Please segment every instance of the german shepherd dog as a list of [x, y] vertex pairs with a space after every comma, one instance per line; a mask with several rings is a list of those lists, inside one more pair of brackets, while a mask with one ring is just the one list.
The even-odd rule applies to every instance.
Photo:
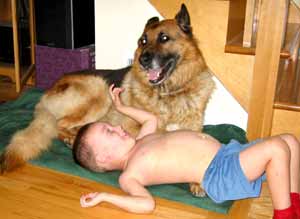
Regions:
[[88, 123], [94, 122], [99, 120], [121, 125], [133, 135], [137, 133], [139, 126], [135, 121], [122, 115], [114, 110], [108, 91], [109, 85], [114, 84], [126, 89], [121, 95], [124, 104], [129, 105], [149, 111], [159, 117], [159, 131], [167, 131], [181, 129], [189, 129], [201, 131], [203, 124], [203, 116], [206, 105], [215, 85], [202, 55], [193, 36], [189, 14], [186, 8], [183, 4], [174, 19], [168, 19], [161, 21], [156, 17], [149, 19], [142, 35], [138, 41], [138, 47], [135, 52], [133, 66], [117, 70], [98, 70], [91, 72], [79, 72], [65, 75], [61, 78], [48, 90], [44, 94], [35, 108], [33, 120], [26, 129], [18, 131], [12, 138], [0, 158], [0, 172], [6, 172], [22, 165], [27, 161], [36, 157], [50, 146], [52, 139], [58, 137], [72, 145], [78, 129]]

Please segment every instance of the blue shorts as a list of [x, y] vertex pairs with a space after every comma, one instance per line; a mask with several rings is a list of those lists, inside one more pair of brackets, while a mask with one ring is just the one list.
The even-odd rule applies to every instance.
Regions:
[[206, 171], [203, 180], [202, 185], [207, 194], [213, 201], [217, 203], [221, 203], [228, 200], [235, 200], [254, 197], [258, 197], [260, 195], [262, 182], [265, 176], [263, 175], [254, 181], [250, 182], [248, 180], [244, 174], [241, 168], [239, 158], [239, 154], [241, 151], [254, 144], [258, 142], [256, 141], [252, 142], [244, 145], [235, 140], [231, 140], [228, 145], [222, 145]]

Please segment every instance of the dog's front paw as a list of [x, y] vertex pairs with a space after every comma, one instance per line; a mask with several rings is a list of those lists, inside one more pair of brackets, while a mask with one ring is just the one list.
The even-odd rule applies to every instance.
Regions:
[[74, 143], [73, 139], [69, 138], [64, 138], [63, 141], [68, 148], [72, 149], [73, 147], [73, 143]]
[[75, 138], [75, 137], [74, 133], [73, 133], [69, 131], [64, 129], [60, 129], [59, 132], [58, 138], [65, 143], [68, 147], [72, 149]]
[[175, 123], [170, 123], [172, 124], [168, 124], [166, 127], [166, 131], [174, 131], [179, 129], [181, 127], [179, 125]]
[[203, 189], [200, 185], [199, 183], [190, 183], [190, 190], [193, 195], [197, 197], [205, 197], [206, 195], [205, 191]]

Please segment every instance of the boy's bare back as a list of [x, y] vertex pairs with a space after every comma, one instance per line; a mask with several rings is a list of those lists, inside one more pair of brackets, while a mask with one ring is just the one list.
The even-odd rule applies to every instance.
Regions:
[[126, 167], [122, 175], [129, 176], [136, 179], [138, 181], [143, 185], [148, 185], [169, 183], [192, 182], [198, 183], [201, 182], [206, 169], [220, 147], [220, 143], [212, 137], [198, 132], [181, 130], [163, 134], [153, 134], [146, 136], [137, 142], [135, 151], [134, 152], [129, 159]]

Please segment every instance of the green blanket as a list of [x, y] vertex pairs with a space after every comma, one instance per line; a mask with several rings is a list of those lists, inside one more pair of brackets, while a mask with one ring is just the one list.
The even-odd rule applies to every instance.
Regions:
[[[33, 110], [35, 105], [38, 101], [43, 93], [43, 91], [36, 89], [30, 89], [19, 98], [17, 100], [5, 103], [0, 105], [0, 150], [3, 150], [5, 146], [14, 132], [27, 126], [32, 119]], [[55, 139], [51, 148], [39, 158], [31, 161], [32, 164], [50, 168], [59, 171], [75, 175], [118, 187], [118, 180], [119, 172], [99, 173], [94, 173], [87, 170], [74, 163], [71, 150], [65, 146], [63, 142], [57, 139]], [[198, 198], [191, 195], [189, 191], [188, 184], [174, 184], [172, 185], [166, 185], [150, 186], [149, 189], [153, 195], [179, 202], [222, 213], [227, 213], [232, 203], [231, 201], [221, 204], [215, 204], [208, 198]], [[210, 134], [218, 139], [223, 143], [227, 143], [233, 138], [244, 143], [246, 142], [245, 132], [241, 129], [233, 125], [224, 124], [220, 125], [208, 125], [204, 127], [204, 132]]]

